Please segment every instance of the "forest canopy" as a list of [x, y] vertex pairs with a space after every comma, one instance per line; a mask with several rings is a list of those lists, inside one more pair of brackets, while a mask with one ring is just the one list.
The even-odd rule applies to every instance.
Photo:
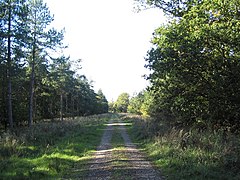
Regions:
[[29, 127], [35, 121], [48, 118], [60, 118], [62, 121], [64, 117], [72, 117], [82, 115], [87, 115], [108, 112], [108, 103], [102, 91], [94, 92], [92, 85], [84, 75], [79, 74], [79, 71], [74, 70], [73, 64], [79, 64], [81, 60], [73, 60], [61, 53], [66, 47], [63, 42], [64, 36], [64, 30], [59, 31], [50, 25], [54, 20], [53, 16], [45, 3], [41, 0], [0, 0], [0, 86], [0, 123], [11, 128], [15, 125], [28, 123]]

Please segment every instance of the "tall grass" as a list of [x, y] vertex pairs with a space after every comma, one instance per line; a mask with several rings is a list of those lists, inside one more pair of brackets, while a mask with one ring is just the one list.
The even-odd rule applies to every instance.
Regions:
[[240, 179], [240, 136], [238, 135], [229, 133], [222, 130], [214, 130], [210, 128], [207, 128], [203, 130], [193, 127], [179, 127], [173, 126], [168, 123], [163, 121], [159, 122], [155, 122], [149, 119], [143, 119], [139, 117], [131, 117], [134, 125], [131, 131], [132, 136], [141, 146], [147, 153], [154, 162], [157, 167], [159, 167], [167, 179], [236, 179]]
[[[45, 122], [33, 125], [32, 128], [23, 127], [17, 129], [13, 132], [5, 132], [1, 134], [0, 139], [0, 177], [4, 179], [38, 179], [67, 177], [72, 176], [76, 173], [84, 173], [84, 167], [87, 171], [86, 163], [91, 157], [92, 152], [94, 151], [99, 143], [104, 128], [104, 124], [113, 116], [110, 114], [106, 114], [104, 115], [86, 117], [80, 117], [73, 120], [67, 119], [62, 122]], [[83, 169], [83, 172], [76, 171], [76, 169]]]

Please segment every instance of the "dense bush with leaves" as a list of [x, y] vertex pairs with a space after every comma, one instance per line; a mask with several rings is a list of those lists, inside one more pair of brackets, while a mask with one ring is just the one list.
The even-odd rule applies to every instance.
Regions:
[[210, 122], [216, 126], [223, 127], [227, 130], [235, 131], [239, 131], [240, 107], [240, 53], [240, 40], [240, 5], [238, 0], [228, 1], [220, 1], [216, 0], [212, 1], [205, 0], [201, 1], [178, 1], [172, 0], [170, 1], [159, 0], [155, 1], [146, 1], [152, 6], [161, 8], [170, 15], [171, 20], [167, 25], [163, 25], [154, 32], [154, 36], [152, 42], [154, 46], [148, 53], [146, 58], [147, 62], [147, 68], [152, 71], [148, 78], [151, 83], [151, 91], [153, 95], [155, 115], [161, 114], [169, 116], [174, 120], [186, 124], [205, 123]]

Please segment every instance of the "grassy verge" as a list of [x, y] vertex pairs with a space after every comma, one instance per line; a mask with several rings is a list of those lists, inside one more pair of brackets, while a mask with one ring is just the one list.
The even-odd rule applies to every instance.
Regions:
[[[130, 117], [134, 123], [134, 126], [129, 131], [133, 139], [146, 153], [154, 163], [162, 172], [166, 179], [216, 179], [240, 179], [240, 139], [238, 135], [228, 134], [218, 131], [209, 130], [200, 131], [196, 129], [189, 129], [170, 127], [165, 121], [157, 124], [147, 120], [137, 117]], [[158, 130], [156, 132], [156, 126], [158, 126]]]
[[3, 179], [45, 179], [52, 178], [57, 179], [63, 177], [82, 176], [87, 170], [87, 163], [91, 157], [92, 153], [96, 148], [100, 141], [104, 129], [104, 125], [111, 117], [111, 115], [107, 114], [105, 115], [86, 117], [81, 117], [74, 120], [66, 120], [63, 122], [59, 122], [51, 123], [51, 122], [36, 124], [31, 129], [25, 128], [17, 129], [14, 133], [6, 132], [1, 134], [0, 145], [0, 177]]

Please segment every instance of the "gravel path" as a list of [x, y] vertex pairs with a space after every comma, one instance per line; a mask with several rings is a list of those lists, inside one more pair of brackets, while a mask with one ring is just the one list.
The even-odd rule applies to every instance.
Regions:
[[[162, 179], [159, 172], [155, 170], [149, 161], [147, 161], [143, 154], [140, 152], [132, 142], [127, 132], [125, 127], [127, 123], [122, 123], [121, 120], [113, 121], [115, 120], [110, 120], [101, 140], [101, 143], [98, 147], [96, 152], [94, 156], [95, 157], [90, 164], [88, 177], [84, 179], [93, 179], [93, 180], [97, 179], [101, 180], [102, 179], [106, 180], [109, 179], [126, 179], [137, 180], [141, 179], [158, 180]], [[118, 131], [120, 133], [124, 141], [124, 147], [118, 150], [112, 149], [111, 142], [112, 136]]]
[[[93, 161], [90, 163], [89, 174], [87, 179], [100, 179], [98, 180], [105, 179], [103, 180], [111, 179], [111, 163], [112, 157], [111, 142], [112, 136], [114, 129], [112, 125], [108, 125], [101, 139], [101, 142], [97, 149], [96, 153], [95, 153]], [[110, 123], [108, 124], [112, 124], [113, 119], [108, 122]]]

